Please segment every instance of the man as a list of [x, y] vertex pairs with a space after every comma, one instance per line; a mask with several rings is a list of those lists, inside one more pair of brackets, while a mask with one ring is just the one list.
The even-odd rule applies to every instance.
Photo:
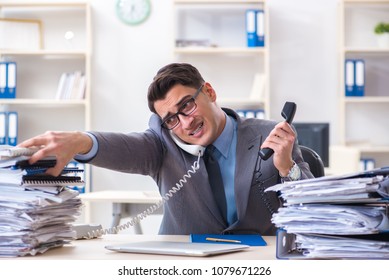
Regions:
[[[268, 120], [242, 119], [231, 109], [222, 109], [216, 104], [217, 95], [210, 83], [205, 82], [198, 70], [191, 65], [183, 63], [172, 63], [159, 70], [148, 90], [148, 102], [150, 110], [154, 113], [150, 119], [148, 129], [142, 133], [72, 132], [49, 132], [25, 141], [19, 145], [24, 147], [43, 146], [41, 150], [31, 157], [30, 163], [49, 155], [56, 155], [58, 164], [46, 172], [56, 176], [72, 158], [98, 166], [124, 172], [148, 175], [154, 179], [162, 196], [168, 193], [184, 177], [181, 190], [177, 192], [165, 203], [163, 218], [160, 229], [160, 234], [186, 234], [195, 233], [234, 234], [251, 234], [274, 235], [276, 229], [271, 222], [271, 216], [280, 206], [276, 194], [272, 192], [265, 193], [264, 189], [278, 183], [282, 180], [295, 180], [313, 177], [309, 170], [308, 164], [303, 161], [293, 128], [286, 122], [276, 123]], [[220, 167], [213, 171], [208, 171], [208, 156], [193, 155], [182, 148], [176, 143], [186, 143], [191, 148], [208, 147], [212, 144], [216, 149], [213, 155]], [[275, 154], [265, 162], [259, 156], [259, 149], [265, 147], [273, 149]], [[222, 180], [222, 189], [214, 194], [212, 190], [213, 181], [220, 169]], [[192, 172], [198, 159], [198, 171]], [[219, 197], [224, 205], [220, 206], [218, 201]]]

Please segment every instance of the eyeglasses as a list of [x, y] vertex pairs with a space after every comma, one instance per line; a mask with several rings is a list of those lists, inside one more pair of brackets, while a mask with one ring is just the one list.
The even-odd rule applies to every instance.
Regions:
[[201, 85], [197, 90], [195, 94], [189, 99], [184, 102], [180, 107], [178, 110], [178, 112], [164, 119], [161, 125], [165, 128], [171, 130], [175, 128], [180, 122], [179, 115], [188, 116], [192, 113], [194, 112], [197, 107], [197, 105], [195, 102], [196, 97], [198, 96], [202, 89], [203, 85]]

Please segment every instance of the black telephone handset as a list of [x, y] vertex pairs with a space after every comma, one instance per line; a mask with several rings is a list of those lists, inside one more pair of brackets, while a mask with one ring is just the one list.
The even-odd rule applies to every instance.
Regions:
[[[297, 105], [293, 102], [286, 102], [282, 110], [281, 115], [285, 120], [287, 123], [291, 124], [291, 121], [292, 123], [296, 111]], [[260, 150], [259, 154], [260, 156], [263, 160], [267, 160], [274, 152], [272, 149], [268, 148], [264, 148]]]

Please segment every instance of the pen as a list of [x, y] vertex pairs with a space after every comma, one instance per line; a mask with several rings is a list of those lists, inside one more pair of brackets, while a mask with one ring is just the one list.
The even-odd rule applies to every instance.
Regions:
[[240, 242], [242, 241], [238, 240], [225, 239], [219, 238], [215, 238], [207, 237], [206, 239], [207, 241], [222, 242], [238, 243], [242, 243]]

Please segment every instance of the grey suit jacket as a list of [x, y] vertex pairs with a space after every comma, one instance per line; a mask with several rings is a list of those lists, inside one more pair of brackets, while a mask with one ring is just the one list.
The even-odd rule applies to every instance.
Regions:
[[[235, 180], [235, 197], [238, 221], [229, 226], [224, 222], [215, 202], [209, 185], [208, 176], [203, 159], [200, 160], [200, 167], [195, 174], [191, 174], [183, 188], [167, 201], [163, 208], [164, 212], [159, 234], [188, 234], [193, 233], [206, 234], [251, 234], [274, 235], [276, 230], [271, 221], [271, 215], [281, 204], [275, 192], [264, 193], [264, 189], [280, 182], [278, 170], [274, 167], [272, 157], [265, 161], [261, 160], [258, 154], [260, 145], [277, 123], [267, 120], [240, 118], [234, 111], [227, 109], [222, 109], [228, 114], [234, 117], [237, 121], [237, 142]], [[89, 163], [98, 166], [123, 172], [147, 175], [151, 176], [158, 186], [161, 195], [168, 193], [191, 168], [197, 157], [185, 152], [174, 143], [167, 130], [161, 128], [161, 119], [156, 115], [152, 115], [149, 124], [149, 129], [140, 133], [130, 133], [126, 134], [105, 132], [91, 132], [97, 137], [99, 148], [97, 154]], [[302, 171], [302, 178], [308, 178], [313, 177], [309, 170], [308, 164], [304, 162], [296, 142], [293, 149], [293, 158]]]

